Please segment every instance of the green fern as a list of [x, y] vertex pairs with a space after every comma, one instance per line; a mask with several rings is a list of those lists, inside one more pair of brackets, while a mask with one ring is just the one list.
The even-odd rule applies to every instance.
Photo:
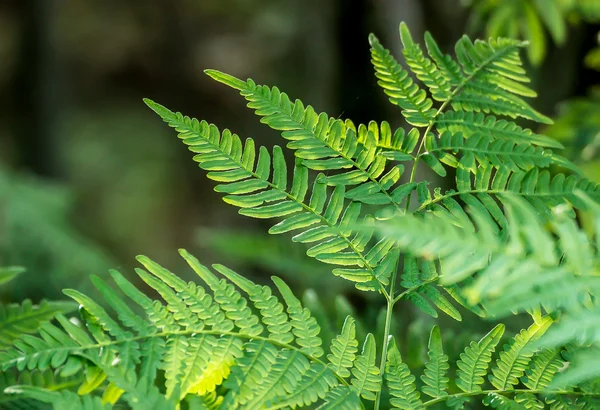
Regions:
[[[586, 374], [576, 374], [566, 381], [561, 370], [567, 360], [576, 363], [596, 353], [564, 330], [573, 314], [597, 324], [596, 278], [598, 239], [592, 244], [575, 223], [575, 209], [597, 211], [600, 186], [581, 177], [578, 168], [550, 150], [562, 145], [515, 124], [516, 118], [551, 123], [524, 99], [535, 96], [518, 55], [524, 42], [501, 38], [473, 41], [465, 35], [455, 44], [456, 59], [442, 52], [431, 35], [425, 33], [425, 52], [414, 40], [405, 24], [399, 25], [408, 71], [371, 35], [371, 54], [377, 81], [413, 128], [393, 130], [387, 122], [354, 125], [352, 121], [332, 118], [274, 88], [207, 69], [208, 76], [239, 91], [264, 124], [280, 132], [296, 159], [290, 168], [279, 145], [269, 149], [208, 123], [184, 116], [146, 98], [144, 102], [178, 133], [225, 202], [240, 208], [239, 213], [248, 217], [277, 220], [268, 232], [275, 234], [293, 233], [292, 241], [310, 244], [307, 255], [334, 267], [333, 274], [385, 298], [379, 357], [373, 332], [357, 338], [358, 322], [349, 315], [337, 336], [323, 336], [317, 318], [279, 277], [271, 278], [281, 298], [270, 287], [258, 285], [219, 264], [209, 269], [184, 250], [181, 254], [202, 282], [190, 284], [145, 256], [137, 259], [146, 269], [136, 269], [137, 276], [161, 297], [154, 301], [116, 271], [111, 271], [111, 284], [93, 275], [92, 281], [104, 302], [69, 288], [63, 292], [81, 306], [79, 322], [60, 315], [38, 327], [39, 335], [22, 335], [5, 350], [0, 349], [0, 368], [4, 371], [57, 371], [63, 376], [84, 375], [76, 393], [22, 385], [9, 387], [6, 392], [50, 403], [56, 408], [110, 408], [124, 403], [133, 409], [223, 408], [240, 409], [315, 407], [322, 409], [378, 409], [387, 396], [393, 408], [427, 408], [441, 403], [459, 409], [475, 397], [493, 408], [591, 408], [599, 393]], [[480, 340], [468, 345], [456, 363], [455, 381], [437, 325], [430, 332], [428, 361], [418, 384], [391, 335], [395, 304], [407, 301], [433, 317], [440, 312], [462, 321], [460, 305], [478, 315], [493, 318], [513, 310], [530, 312], [535, 324], [517, 334], [495, 355], [505, 328], [500, 324]], [[421, 161], [441, 177], [455, 171], [454, 187], [444, 192], [415, 177]], [[563, 294], [556, 290], [579, 275], [583, 281]]]
[[[76, 306], [73, 302], [47, 301], [41, 301], [39, 305], [34, 305], [31, 300], [26, 300], [19, 304], [13, 303], [5, 305], [0, 305], [0, 351], [11, 346], [12, 342], [24, 334], [29, 334], [37, 332], [41, 324], [52, 319], [59, 314], [65, 314], [75, 310]], [[7, 267], [5, 268], [0, 268], [0, 286], [5, 284], [14, 279], [26, 270], [21, 267]]]
[[[329, 348], [328, 364], [321, 360], [323, 352], [319, 329], [311, 315], [281, 279], [274, 277], [273, 281], [282, 295], [283, 301], [261, 287], [218, 264], [215, 269], [224, 275], [220, 278], [185, 251], [180, 252], [207, 288], [186, 282], [146, 257], [137, 258], [147, 270], [137, 269], [136, 274], [161, 295], [163, 302], [152, 301], [116, 271], [110, 272], [117, 290], [95, 276], [93, 282], [116, 315], [115, 319], [99, 304], [80, 292], [69, 290], [64, 291], [82, 306], [81, 317], [85, 327], [78, 326], [61, 315], [57, 317], [60, 327], [47, 322], [40, 327], [40, 336], [24, 335], [9, 349], [0, 353], [0, 365], [3, 371], [37, 369], [41, 372], [55, 371], [67, 377], [76, 373], [86, 377], [69, 379], [70, 386], [77, 382], [79, 396], [59, 388], [52, 390], [49, 382], [12, 386], [5, 391], [21, 399], [26, 398], [52, 403], [55, 408], [110, 408], [123, 400], [133, 409], [174, 408], [184, 400], [205, 407], [242, 409], [302, 407], [320, 403], [322, 408], [363, 409], [363, 401], [375, 401], [382, 388], [382, 375], [376, 364], [375, 338], [370, 334], [366, 336], [361, 354], [358, 350], [353, 318], [347, 318], [344, 326]], [[516, 383], [522, 383], [536, 400], [544, 400], [537, 396], [542, 390], [562, 397], [574, 394], [571, 390], [552, 390], [551, 383], [557, 371], [564, 363], [557, 351], [538, 350], [533, 343], [553, 322], [547, 315], [516, 336], [500, 354], [489, 373], [492, 391], [483, 391], [481, 386], [493, 353], [504, 329], [498, 326], [478, 342], [467, 347], [459, 360], [456, 384], [462, 392], [451, 389], [448, 358], [443, 352], [439, 327], [432, 328], [429, 346], [429, 361], [424, 369], [422, 393], [433, 398], [426, 402], [421, 399], [410, 371], [402, 361], [394, 341], [390, 343], [384, 371], [392, 405], [398, 408], [424, 408], [440, 402], [454, 402], [492, 392], [494, 402], [534, 400], [515, 390]], [[279, 317], [284, 333], [266, 325], [285, 307], [289, 315]], [[215, 316], [206, 316], [207, 311], [222, 312], [221, 322], [209, 322]], [[134, 313], [131, 303], [139, 305], [143, 312], [141, 316]], [[237, 289], [254, 296], [256, 302], [245, 298]], [[267, 300], [271, 305], [259, 308]]]

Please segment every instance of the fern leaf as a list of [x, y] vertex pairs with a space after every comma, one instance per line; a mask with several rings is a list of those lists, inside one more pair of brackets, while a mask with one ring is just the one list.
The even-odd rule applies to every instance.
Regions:
[[492, 358], [492, 355], [504, 332], [504, 325], [499, 324], [493, 329], [478, 342], [472, 342], [460, 356], [460, 360], [456, 363], [457, 369], [458, 367], [456, 385], [463, 391], [468, 393], [482, 390], [480, 385], [484, 383], [484, 377], [487, 373], [487, 370]]
[[379, 79], [378, 84], [382, 87], [392, 103], [401, 107], [404, 118], [410, 124], [419, 127], [423, 127], [432, 123], [435, 116], [435, 111], [432, 107], [433, 103], [427, 96], [425, 91], [420, 89], [413, 81], [407, 71], [403, 69], [390, 53], [388, 50], [383, 47], [375, 36], [372, 33], [369, 37], [371, 49], [372, 62], [376, 72], [376, 77]]
[[4, 390], [12, 386], [32, 386], [42, 388], [53, 391], [58, 391], [70, 389], [78, 386], [83, 380], [83, 374], [79, 373], [75, 375], [63, 376], [48, 369], [44, 371], [34, 370], [17, 373], [13, 371], [0, 372], [0, 409], [6, 410], [11, 409], [25, 409], [34, 410], [48, 408], [45, 405], [37, 401], [22, 396], [16, 392], [8, 394]]
[[554, 139], [544, 135], [534, 133], [529, 129], [524, 129], [520, 127], [512, 121], [500, 120], [493, 116], [486, 116], [482, 113], [455, 111], [448, 111], [440, 114], [436, 119], [435, 125], [440, 135], [447, 131], [453, 133], [461, 133], [468, 138], [476, 134], [481, 134], [490, 138], [511, 141], [517, 143], [528, 143], [544, 147], [561, 149], [565, 147]]
[[494, 392], [490, 392], [485, 398], [483, 403], [487, 406], [501, 410], [526, 410], [526, 407], [500, 394]]
[[427, 86], [433, 98], [438, 101], [445, 101], [452, 97], [451, 85], [439, 68], [428, 58], [426, 58], [418, 44], [414, 42], [406, 24], [403, 21], [400, 25], [400, 36], [404, 47], [403, 52], [408, 65], [416, 76], [420, 80]]
[[421, 157], [438, 175], [445, 176], [446, 172], [441, 163], [455, 168], [459, 166], [461, 160], [455, 154], [468, 155], [473, 155], [479, 166], [506, 167], [514, 171], [527, 171], [534, 167], [546, 168], [555, 160], [555, 156], [551, 152], [540, 147], [536, 147], [526, 144], [515, 144], [511, 142], [500, 140], [495, 140], [480, 134], [475, 134], [467, 138], [460, 133], [445, 132], [438, 138], [429, 133], [425, 140], [426, 152]]
[[425, 366], [424, 374], [421, 378], [425, 385], [422, 389], [423, 393], [435, 398], [443, 397], [448, 395], [447, 390], [449, 379], [446, 375], [447, 370], [449, 369], [448, 356], [443, 353], [443, 347], [439, 327], [434, 326], [431, 332], [429, 342], [429, 349], [428, 353], [429, 359]]
[[[273, 399], [273, 405], [269, 408], [275, 409], [291, 407], [307, 407], [319, 400], [324, 398], [331, 388], [337, 385], [338, 381], [329, 368], [318, 363], [312, 365], [299, 381], [293, 392], [282, 399]], [[357, 398], [359, 396], [353, 395]]]
[[317, 358], [322, 356], [325, 353], [321, 347], [322, 340], [318, 337], [320, 330], [315, 318], [311, 316], [309, 311], [301, 305], [300, 301], [294, 296], [289, 286], [279, 278], [274, 276], [272, 279], [283, 297], [287, 305], [287, 310], [292, 324], [293, 332], [296, 337], [296, 343], [300, 346], [302, 351], [311, 356]]
[[[294, 338], [291, 332], [292, 326], [289, 322], [283, 306], [276, 297], [271, 294], [271, 289], [266, 286], [260, 286], [245, 278], [222, 265], [214, 265], [213, 267], [233, 283], [248, 294], [251, 301], [261, 313], [262, 321], [267, 327], [270, 339], [286, 344], [292, 342]], [[191, 258], [191, 255], [182, 250], [184, 257]]]
[[487, 42], [478, 40], [473, 43], [467, 36], [463, 36], [457, 43], [455, 49], [458, 60], [462, 67], [465, 76], [458, 88], [461, 92], [456, 92], [451, 104], [455, 110], [493, 112], [499, 115], [506, 115], [513, 118], [518, 116], [544, 123], [551, 123], [550, 119], [533, 110], [529, 105], [515, 95], [521, 95], [529, 97], [536, 96], [533, 91], [520, 83], [528, 80], [523, 74], [521, 63], [518, 53], [523, 43], [503, 38], [491, 39]]
[[277, 401], [278, 396], [285, 396], [289, 393], [293, 392], [304, 374], [309, 370], [310, 364], [304, 355], [302, 355], [299, 351], [281, 350], [272, 366], [271, 370], [266, 378], [259, 384], [254, 387], [254, 398], [246, 404], [245, 408], [250, 409], [260, 408], [266, 403], [272, 400]]
[[350, 376], [350, 372], [348, 369], [352, 367], [358, 351], [358, 342], [356, 339], [356, 333], [355, 322], [353, 318], [348, 316], [344, 323], [341, 334], [334, 339], [331, 344], [331, 353], [327, 355], [327, 357], [330, 363], [329, 365], [334, 372], [342, 377], [346, 378]]
[[231, 375], [226, 381], [224, 385], [230, 390], [225, 398], [225, 403], [231, 407], [241, 404], [245, 404], [255, 396], [255, 392], [256, 386], [262, 384], [266, 378], [276, 360], [278, 352], [274, 346], [264, 341], [249, 341], [244, 347], [244, 355], [238, 359], [236, 364], [231, 370]]
[[273, 151], [273, 170], [271, 179], [271, 154], [262, 146], [256, 165], [254, 142], [249, 138], [243, 148], [240, 138], [226, 130], [221, 135], [215, 126], [185, 117], [179, 113], [175, 113], [149, 100], [144, 101], [179, 133], [181, 137], [191, 150], [199, 153], [194, 158], [202, 168], [209, 171], [207, 177], [224, 183], [217, 186], [217, 190], [228, 193], [224, 198], [225, 202], [241, 207], [240, 213], [251, 217], [262, 218], [285, 217], [283, 221], [272, 227], [270, 233], [282, 233], [300, 229], [305, 230], [294, 237], [294, 241], [309, 243], [319, 242], [309, 254], [326, 263], [348, 266], [357, 266], [362, 269], [360, 275], [348, 276], [366, 290], [381, 290], [383, 285], [379, 283], [374, 269], [378, 261], [368, 261], [363, 250], [370, 238], [360, 234], [351, 239], [347, 227], [352, 225], [359, 215], [360, 203], [344, 204], [345, 190], [344, 185], [337, 185], [327, 204], [327, 184], [324, 176], [318, 176], [314, 184], [310, 201], [303, 203], [308, 190], [308, 170], [299, 164], [295, 166], [292, 186], [288, 193], [285, 161], [281, 148], [275, 147]]
[[510, 341], [510, 343], [504, 347], [504, 351], [501, 352], [489, 378], [492, 385], [498, 389], [503, 390], [510, 389], [519, 383], [519, 378], [523, 376], [528, 365], [534, 353], [528, 348], [530, 343], [543, 335], [552, 323], [552, 319], [547, 316], [538, 322], [533, 324], [527, 329], [522, 331]]
[[353, 377], [351, 383], [357, 395], [368, 400], [375, 400], [377, 394], [381, 389], [381, 377], [379, 369], [375, 366], [376, 356], [375, 340], [373, 334], [368, 334], [365, 340], [362, 352], [355, 361], [352, 370]]
[[326, 171], [352, 169], [326, 178], [329, 185], [355, 185], [365, 183], [369, 186], [369, 191], [360, 196], [348, 196], [348, 198], [371, 204], [395, 204], [390, 188], [398, 181], [403, 168], [397, 167], [384, 174], [387, 157], [377, 155], [378, 149], [384, 147], [392, 150], [405, 159], [412, 159], [408, 146], [401, 144], [397, 137], [393, 138], [389, 123], [383, 122], [380, 127], [374, 122], [369, 123], [368, 128], [361, 124], [357, 129], [351, 122], [331, 119], [324, 113], [317, 114], [311, 106], [306, 107], [297, 99], [293, 104], [287, 95], [275, 87], [271, 88], [257, 85], [251, 80], [244, 82], [228, 75], [214, 70], [206, 70], [207, 74], [216, 80], [239, 90], [249, 103], [249, 107], [255, 109], [256, 114], [263, 117], [261, 121], [276, 130], [281, 131], [284, 138], [290, 141], [287, 147], [296, 151], [296, 157], [301, 159], [302, 165], [317, 171]]
[[542, 410], [545, 408], [544, 403], [539, 400], [534, 394], [528, 393], [519, 393], [515, 395], [514, 400], [517, 403], [521, 405], [525, 408], [529, 410]]
[[0, 350], [11, 345], [14, 340], [24, 334], [30, 334], [36, 332], [42, 323], [52, 320], [56, 315], [69, 313], [77, 308], [76, 304], [67, 301], [63, 302], [42, 301], [39, 305], [35, 305], [29, 300], [24, 300], [21, 305], [17, 304], [0, 305]]
[[316, 409], [318, 410], [358, 410], [363, 408], [362, 404], [358, 396], [351, 388], [344, 386], [340, 387], [336, 387], [328, 392], [324, 399], [324, 403]]
[[522, 378], [523, 384], [532, 390], [539, 390], [547, 388], [552, 382], [555, 375], [564, 365], [564, 362], [561, 360], [560, 349], [545, 349], [540, 352], [537, 352], [525, 373], [525, 376]]
[[[251, 335], [257, 335], [261, 333], [263, 329], [258, 317], [252, 313], [251, 309], [247, 306], [247, 302], [233, 286], [224, 280], [220, 280], [205, 267], [188, 254], [186, 259], [194, 270], [211, 289], [214, 295], [214, 300], [221, 308], [229, 319], [234, 321], [235, 325], [244, 333]], [[176, 276], [171, 273], [146, 257], [141, 256], [137, 258], [149, 271], [167, 283], [167, 278], [172, 278]]]
[[185, 359], [187, 368], [191, 367], [194, 360], [198, 359], [202, 362], [209, 358], [211, 359], [206, 363], [202, 363], [199, 374], [193, 366], [188, 372], [188, 378], [182, 378], [181, 394], [182, 398], [188, 393], [202, 395], [213, 392], [217, 386], [221, 385], [224, 379], [229, 375], [231, 366], [235, 363], [235, 359], [242, 355], [242, 344], [239, 338], [222, 336], [215, 344], [207, 349], [207, 345], [203, 339], [193, 338], [189, 339], [189, 347], [186, 353], [189, 359]]
[[113, 407], [108, 403], [103, 403], [100, 397], [94, 396], [86, 396], [80, 397], [75, 393], [68, 391], [55, 391], [33, 386], [17, 386], [7, 388], [7, 392], [11, 394], [17, 394], [21, 396], [31, 398], [46, 403], [52, 404], [53, 408], [60, 409], [87, 410], [108, 410]]
[[415, 378], [411, 373], [407, 365], [402, 362], [399, 350], [394, 339], [390, 341], [385, 371], [385, 376], [391, 397], [390, 402], [396, 409], [411, 409], [420, 410], [425, 408], [415, 385]]

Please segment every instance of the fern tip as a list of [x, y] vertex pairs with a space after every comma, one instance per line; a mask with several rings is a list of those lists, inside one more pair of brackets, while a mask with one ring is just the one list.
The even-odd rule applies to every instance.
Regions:
[[247, 83], [233, 76], [214, 69], [207, 69], [203, 72], [213, 79], [219, 82], [229, 86], [235, 89], [241, 90], [247, 87]]
[[377, 44], [379, 44], [379, 41], [377, 37], [372, 33], [370, 33], [368, 37], [368, 39], [370, 46], [374, 46]]
[[400, 36], [402, 43], [405, 48], [412, 46], [414, 43], [412, 36], [405, 22], [401, 22], [399, 28]]

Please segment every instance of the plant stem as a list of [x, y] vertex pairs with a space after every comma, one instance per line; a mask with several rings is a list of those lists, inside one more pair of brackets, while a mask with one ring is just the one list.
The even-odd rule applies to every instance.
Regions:
[[[384, 329], [380, 367], [380, 374], [383, 379], [384, 375], [390, 336], [391, 324], [393, 309], [395, 303], [394, 299], [395, 285], [397, 272], [399, 263], [399, 259], [397, 259], [395, 267], [392, 272], [390, 283], [389, 298], [387, 299], [386, 312], [386, 317]], [[379, 410], [381, 399], [381, 390], [376, 394], [376, 398], [374, 406], [374, 410]]]

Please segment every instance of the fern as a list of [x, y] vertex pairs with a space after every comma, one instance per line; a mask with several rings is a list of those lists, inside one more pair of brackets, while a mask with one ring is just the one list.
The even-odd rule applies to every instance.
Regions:
[[[425, 34], [425, 50], [415, 41], [404, 23], [399, 26], [408, 71], [371, 35], [371, 57], [379, 84], [413, 129], [392, 129], [388, 122], [361, 124], [328, 116], [277, 89], [208, 69], [208, 76], [239, 91], [264, 124], [280, 132], [296, 158], [290, 167], [281, 147], [256, 147], [254, 141], [170, 110], [148, 99], [143, 101], [176, 131], [226, 202], [237, 207], [243, 216], [276, 220], [268, 232], [275, 234], [293, 233], [292, 241], [310, 244], [307, 255], [333, 267], [333, 274], [353, 283], [357, 289], [383, 295], [386, 305], [380, 316], [382, 345], [378, 356], [375, 335], [364, 330], [366, 326], [348, 315], [337, 337], [321, 331], [318, 302], [306, 307], [281, 278], [271, 277], [276, 289], [259, 285], [219, 264], [210, 269], [182, 249], [181, 255], [198, 276], [201, 284], [189, 283], [145, 256], [137, 257], [145, 269], [136, 269], [137, 276], [161, 297], [153, 301], [117, 271], [111, 271], [111, 284], [93, 275], [91, 280], [104, 302], [70, 288], [63, 292], [81, 306], [79, 322], [57, 313], [37, 328], [39, 335], [23, 334], [0, 354], [2, 371], [55, 371], [64, 376], [83, 374], [76, 393], [20, 384], [5, 391], [52, 404], [56, 408], [108, 408], [125, 404], [134, 409], [222, 408], [241, 409], [314, 407], [322, 409], [379, 409], [386, 397], [393, 408], [426, 408], [442, 403], [459, 409], [475, 398], [494, 408], [591, 408], [599, 393], [591, 379], [596, 373], [578, 364], [573, 372], [559, 372], [567, 361], [592, 360], [596, 340], [589, 323], [597, 323], [597, 236], [594, 243], [577, 227], [575, 209], [597, 212], [600, 186], [582, 177], [579, 168], [549, 149], [561, 149], [561, 144], [514, 123], [517, 118], [550, 124], [550, 119], [532, 108], [525, 98], [535, 97], [518, 54], [524, 42], [502, 38], [473, 41], [465, 35], [455, 45], [456, 59], [443, 53], [429, 32]], [[496, 351], [505, 330], [500, 323], [479, 341], [470, 343], [454, 364], [445, 353], [439, 326], [431, 329], [427, 362], [418, 383], [391, 334], [395, 305], [406, 300], [434, 318], [442, 312], [456, 320], [463, 320], [459, 305], [480, 316], [494, 319], [512, 310], [529, 312], [535, 321]], [[442, 177], [455, 172], [454, 187], [444, 192], [415, 177], [420, 162]], [[589, 319], [587, 345], [566, 330], [574, 317]], [[451, 363], [458, 371], [449, 373]]]
[[[379, 388], [379, 373], [375, 365], [375, 349], [373, 336], [368, 336], [362, 354], [343, 359], [346, 367], [351, 368], [352, 380], [347, 369], [338, 373], [319, 359], [323, 354], [318, 325], [282, 280], [272, 278], [282, 295], [289, 316], [282, 316], [279, 325], [292, 333], [271, 330], [275, 328], [259, 325], [264, 321], [269, 322], [281, 312], [282, 303], [274, 295], [258, 296], [259, 286], [219, 265], [217, 269], [236, 281], [257, 299], [256, 305], [241, 295], [232, 282], [218, 277], [183, 250], [182, 254], [211, 291], [191, 283], [187, 284], [172, 273], [145, 257], [138, 258], [148, 270], [136, 269], [137, 274], [161, 295], [166, 305], [151, 301], [115, 270], [110, 274], [124, 296], [120, 295], [97, 277], [93, 277], [94, 284], [116, 312], [118, 320], [112, 319], [104, 308], [83, 294], [69, 289], [64, 292], [83, 306], [82, 318], [87, 326], [87, 332], [59, 315], [60, 327], [46, 322], [39, 330], [42, 337], [24, 336], [12, 348], [0, 353], [2, 369], [19, 368], [62, 369], [70, 366], [73, 360], [91, 376], [79, 388], [81, 394], [92, 393], [108, 382], [114, 392], [111, 403], [118, 401], [120, 396], [134, 408], [149, 408], [173, 405], [191, 395], [211, 395], [223, 382], [230, 389], [221, 402], [233, 408], [259, 408], [268, 404], [276, 406], [308, 405], [322, 399], [338, 402], [342, 399], [338, 392], [345, 391], [342, 402], [359, 403], [359, 395], [371, 401]], [[51, 401], [57, 407], [70, 397], [18, 388], [14, 391], [39, 400]], [[158, 369], [164, 371], [165, 383], [160, 392], [154, 385]], [[138, 304], [146, 314], [139, 318], [128, 306], [127, 299]], [[207, 316], [205, 311], [222, 312], [222, 322], [209, 321], [215, 316]], [[266, 315], [244, 314], [246, 308], [250, 312], [248, 303]], [[340, 357], [334, 343], [330, 358]], [[270, 302], [270, 306], [260, 306], [266, 301]], [[336, 340], [346, 337], [342, 334]]]
[[[199, 406], [221, 408], [281, 408], [321, 404], [321, 408], [363, 408], [363, 401], [374, 401], [381, 390], [382, 375], [376, 364], [375, 338], [370, 333], [366, 336], [361, 354], [358, 350], [353, 318], [347, 318], [341, 332], [331, 343], [328, 364], [319, 359], [323, 354], [318, 327], [311, 315], [281, 279], [274, 277], [273, 281], [282, 295], [283, 301], [261, 287], [218, 264], [216, 270], [224, 273], [221, 279], [184, 250], [180, 252], [207, 288], [183, 280], [146, 257], [137, 258], [149, 270], [136, 269], [137, 274], [162, 296], [163, 303], [152, 301], [116, 271], [110, 272], [117, 290], [95, 276], [92, 281], [115, 312], [116, 320], [104, 308], [84, 294], [71, 290], [64, 292], [82, 305], [81, 318], [86, 327], [80, 327], [59, 314], [59, 326], [49, 323], [40, 326], [40, 336], [24, 335], [9, 349], [0, 353], [0, 365], [3, 371], [31, 369], [47, 373], [52, 369], [67, 376], [76, 372], [86, 377], [69, 379], [70, 386], [77, 384], [80, 397], [68, 391], [52, 390], [50, 382], [10, 387], [6, 393], [53, 404], [55, 408], [108, 408], [124, 400], [133, 409], [174, 408], [184, 400], [194, 404], [200, 396]], [[398, 408], [424, 408], [440, 402], [455, 402], [477, 395], [494, 394], [490, 402], [535, 400], [514, 387], [521, 382], [534, 399], [543, 390], [562, 397], [574, 394], [571, 390], [551, 390], [551, 383], [557, 371], [564, 363], [557, 351], [536, 349], [534, 342], [553, 322], [547, 315], [516, 336], [500, 354], [489, 373], [487, 369], [504, 328], [498, 326], [478, 342], [467, 347], [459, 360], [456, 384], [463, 392], [453, 392], [450, 388], [448, 356], [444, 354], [439, 327], [432, 328], [429, 346], [429, 361], [424, 369], [422, 393], [433, 398], [423, 402], [409, 369], [402, 361], [394, 341], [390, 343], [384, 370], [392, 405]], [[291, 332], [291, 339], [281, 340], [281, 332], [272, 333], [267, 326], [258, 325], [275, 317], [274, 312], [282, 312], [284, 305], [288, 313], [281, 320]], [[222, 312], [222, 322], [209, 324], [198, 304], [199, 299], [207, 309]], [[485, 374], [489, 374], [492, 390], [483, 391], [481, 385]], [[141, 317], [132, 313], [131, 303], [138, 304], [144, 313]], [[253, 294], [257, 302], [245, 298], [237, 289]], [[271, 301], [270, 307], [257, 307], [266, 300]], [[164, 372], [164, 381], [160, 383], [158, 369]], [[258, 289], [268, 297], [256, 297]], [[529, 360], [534, 364], [527, 371]]]
[[[19, 304], [13, 303], [5, 305], [0, 305], [0, 351], [11, 346], [13, 341], [24, 334], [29, 334], [37, 332], [41, 324], [54, 318], [56, 315], [69, 313], [75, 309], [76, 305], [70, 302], [48, 301], [43, 301], [38, 305], [34, 305], [31, 300], [26, 300]], [[7, 267], [5, 268], [0, 268], [0, 286], [9, 282], [25, 271], [25, 269], [20, 267]]]

